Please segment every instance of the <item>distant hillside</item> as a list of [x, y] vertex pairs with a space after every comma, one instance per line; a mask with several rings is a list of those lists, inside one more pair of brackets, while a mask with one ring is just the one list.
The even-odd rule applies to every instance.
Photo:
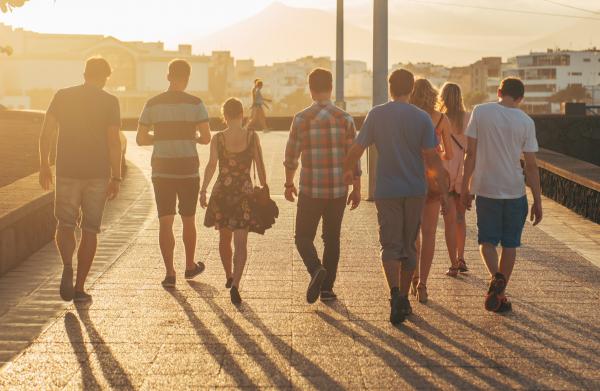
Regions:
[[[195, 52], [208, 52], [212, 50], [230, 50], [236, 58], [254, 58], [259, 65], [294, 59], [307, 55], [335, 57], [335, 15], [331, 12], [312, 9], [289, 7], [279, 3], [275, 3], [256, 15], [211, 35], [199, 38], [193, 41]], [[479, 56], [479, 52], [471, 50], [466, 44], [463, 48], [453, 48], [441, 42], [435, 45], [394, 39], [389, 39], [389, 58], [391, 63], [402, 61], [429, 61], [448, 64], [461, 64], [476, 60]], [[372, 32], [347, 22], [345, 28], [345, 54], [347, 59], [359, 59], [371, 63], [372, 51]]]

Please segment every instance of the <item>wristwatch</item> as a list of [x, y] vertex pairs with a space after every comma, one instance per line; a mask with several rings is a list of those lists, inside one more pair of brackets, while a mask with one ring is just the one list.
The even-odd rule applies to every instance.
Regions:
[[122, 178], [118, 177], [111, 177], [111, 181], [118, 182], [120, 182], [118, 183], [122, 182]]

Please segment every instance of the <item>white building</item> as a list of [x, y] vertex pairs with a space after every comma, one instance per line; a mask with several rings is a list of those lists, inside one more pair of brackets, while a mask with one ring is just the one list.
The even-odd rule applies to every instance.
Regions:
[[550, 112], [559, 113], [561, 109], [560, 103], [549, 103], [550, 97], [559, 91], [573, 85], [579, 85], [585, 87], [589, 92], [594, 104], [600, 104], [600, 50], [592, 49], [593, 50], [575, 51], [550, 50], [516, 57], [514, 68], [503, 69], [503, 76], [517, 76], [522, 79], [526, 87], [526, 93], [525, 102], [527, 111], [534, 113]]
[[43, 34], [12, 28], [0, 23], [0, 35], [3, 45], [9, 44], [14, 50], [13, 56], [2, 56], [0, 63], [0, 103], [10, 108], [35, 109], [45, 109], [57, 89], [82, 83], [85, 60], [91, 56], [100, 55], [107, 59], [113, 68], [113, 73], [106, 88], [120, 98], [122, 116], [135, 116], [139, 114], [144, 103], [150, 97], [168, 88], [166, 77], [168, 63], [175, 58], [185, 58], [192, 66], [192, 75], [188, 90], [201, 96], [209, 90], [209, 68], [211, 57], [192, 55], [192, 47], [188, 45], [179, 45], [178, 51], [169, 51], [164, 49], [163, 43], [124, 42], [108, 36], [93, 35]]

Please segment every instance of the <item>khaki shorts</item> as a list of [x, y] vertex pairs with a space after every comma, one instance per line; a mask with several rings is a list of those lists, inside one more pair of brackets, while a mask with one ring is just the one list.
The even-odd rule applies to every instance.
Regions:
[[424, 197], [404, 197], [402, 198], [376, 200], [376, 204], [379, 226], [379, 233], [381, 248], [381, 258], [383, 262], [392, 261], [401, 261], [404, 269], [415, 270], [417, 261], [416, 256], [416, 240], [420, 228]]
[[56, 179], [55, 202], [55, 216], [58, 222], [58, 228], [70, 228], [81, 227], [82, 230], [94, 233], [100, 233], [103, 214], [107, 197], [106, 197], [109, 181], [108, 179], [81, 179], [58, 177]]

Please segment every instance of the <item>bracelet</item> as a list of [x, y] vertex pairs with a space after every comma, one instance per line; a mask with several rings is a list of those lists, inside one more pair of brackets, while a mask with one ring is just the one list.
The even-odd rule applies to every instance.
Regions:
[[122, 182], [122, 178], [116, 177], [112, 177], [111, 180], [116, 182], [120, 182], [118, 183]]
[[295, 186], [292, 182], [292, 184], [285, 183], [284, 186], [286, 189], [295, 187]]

